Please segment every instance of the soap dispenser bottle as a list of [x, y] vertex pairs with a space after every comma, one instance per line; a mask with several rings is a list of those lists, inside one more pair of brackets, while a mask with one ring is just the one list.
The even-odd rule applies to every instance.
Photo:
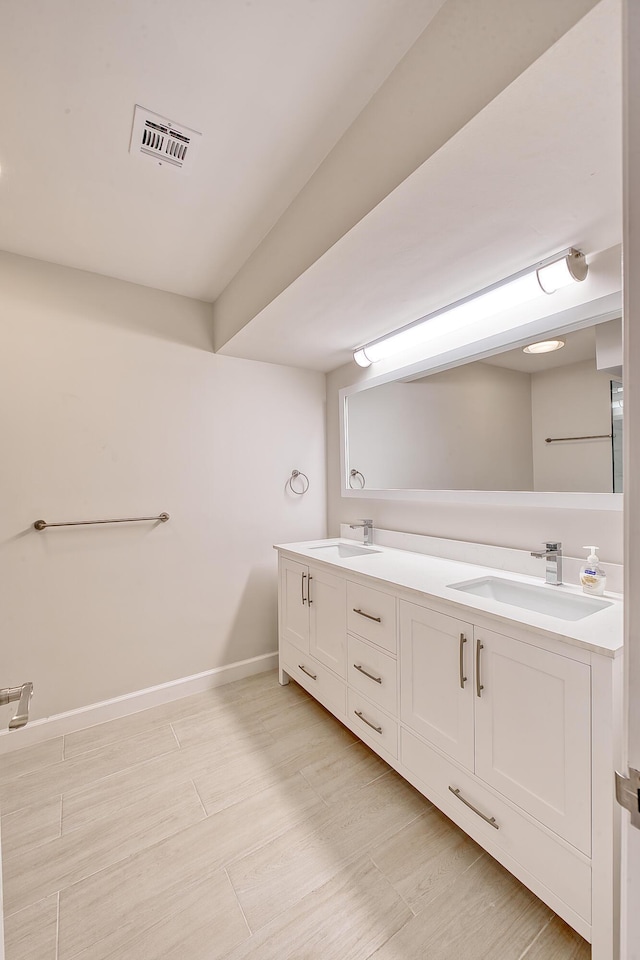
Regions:
[[586, 562], [582, 567], [580, 571], [580, 582], [583, 588], [584, 593], [599, 596], [603, 595], [606, 583], [606, 574], [601, 566], [596, 552], [599, 548], [597, 545], [582, 547], [590, 551]]

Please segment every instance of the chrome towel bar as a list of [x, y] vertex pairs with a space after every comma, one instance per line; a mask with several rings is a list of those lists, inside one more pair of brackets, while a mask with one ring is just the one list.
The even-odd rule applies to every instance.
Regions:
[[4, 705], [12, 702], [18, 702], [18, 707], [15, 714], [9, 722], [9, 730], [19, 729], [27, 724], [29, 717], [29, 707], [33, 691], [33, 682], [27, 682], [18, 687], [0, 689], [0, 705]]
[[164, 512], [157, 516], [114, 519], [102, 519], [87, 521], [78, 521], [50, 523], [43, 520], [38, 520], [34, 522], [33, 526], [36, 530], [40, 531], [50, 527], [57, 527], [81, 525], [107, 524], [116, 523], [123, 523], [147, 521], [155, 521], [166, 522], [171, 518], [168, 513]]
[[573, 441], [596, 439], [611, 439], [611, 434], [604, 435], [594, 435], [570, 437], [550, 438], [545, 438], [545, 443], [549, 444], [549, 443]]

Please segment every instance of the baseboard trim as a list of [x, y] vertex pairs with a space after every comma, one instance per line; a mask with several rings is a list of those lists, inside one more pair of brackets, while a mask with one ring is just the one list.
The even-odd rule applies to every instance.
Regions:
[[247, 677], [276, 668], [278, 664], [278, 653], [274, 652], [237, 662], [140, 690], [114, 698], [34, 721], [17, 731], [0, 730], [0, 755], [56, 737], [107, 721], [127, 716], [156, 705], [166, 703]]

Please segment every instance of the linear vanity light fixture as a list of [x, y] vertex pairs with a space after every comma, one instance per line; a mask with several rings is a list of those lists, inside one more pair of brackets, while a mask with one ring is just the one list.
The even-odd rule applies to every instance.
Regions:
[[434, 335], [434, 319], [446, 314], [448, 327], [456, 328], [517, 306], [544, 294], [551, 294], [570, 283], [583, 281], [587, 277], [588, 268], [584, 254], [575, 248], [569, 248], [563, 251], [467, 297], [408, 324], [355, 350], [353, 356], [356, 363], [364, 367], [398, 353], [424, 343]]

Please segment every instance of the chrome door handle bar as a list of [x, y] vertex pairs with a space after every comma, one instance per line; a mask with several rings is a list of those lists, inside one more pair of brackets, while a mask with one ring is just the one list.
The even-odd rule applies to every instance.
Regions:
[[376, 725], [365, 717], [361, 711], [355, 709], [354, 714], [366, 724], [379, 734], [382, 734], [382, 727]]
[[481, 691], [485, 688], [481, 681], [481, 650], [485, 647], [478, 638], [476, 641], [476, 694], [479, 699], [482, 695]]
[[460, 633], [459, 646], [459, 674], [460, 686], [463, 690], [467, 678], [464, 674], [464, 645], [467, 641], [463, 633]]
[[309, 671], [304, 665], [300, 664], [298, 666], [302, 671], [304, 673], [309, 677], [314, 680], [317, 680], [317, 675], [314, 674]]
[[360, 665], [354, 664], [354, 668], [360, 672], [373, 681], [379, 684], [382, 684], [382, 678], [374, 675], [368, 672]]
[[499, 826], [494, 817], [488, 817], [462, 796], [460, 790], [449, 785], [448, 789], [464, 804], [491, 826], [498, 830]]
[[360, 609], [353, 608], [353, 612], [361, 616], [376, 622], [381, 623], [381, 617], [377, 617], [369, 614], [365, 612]]

